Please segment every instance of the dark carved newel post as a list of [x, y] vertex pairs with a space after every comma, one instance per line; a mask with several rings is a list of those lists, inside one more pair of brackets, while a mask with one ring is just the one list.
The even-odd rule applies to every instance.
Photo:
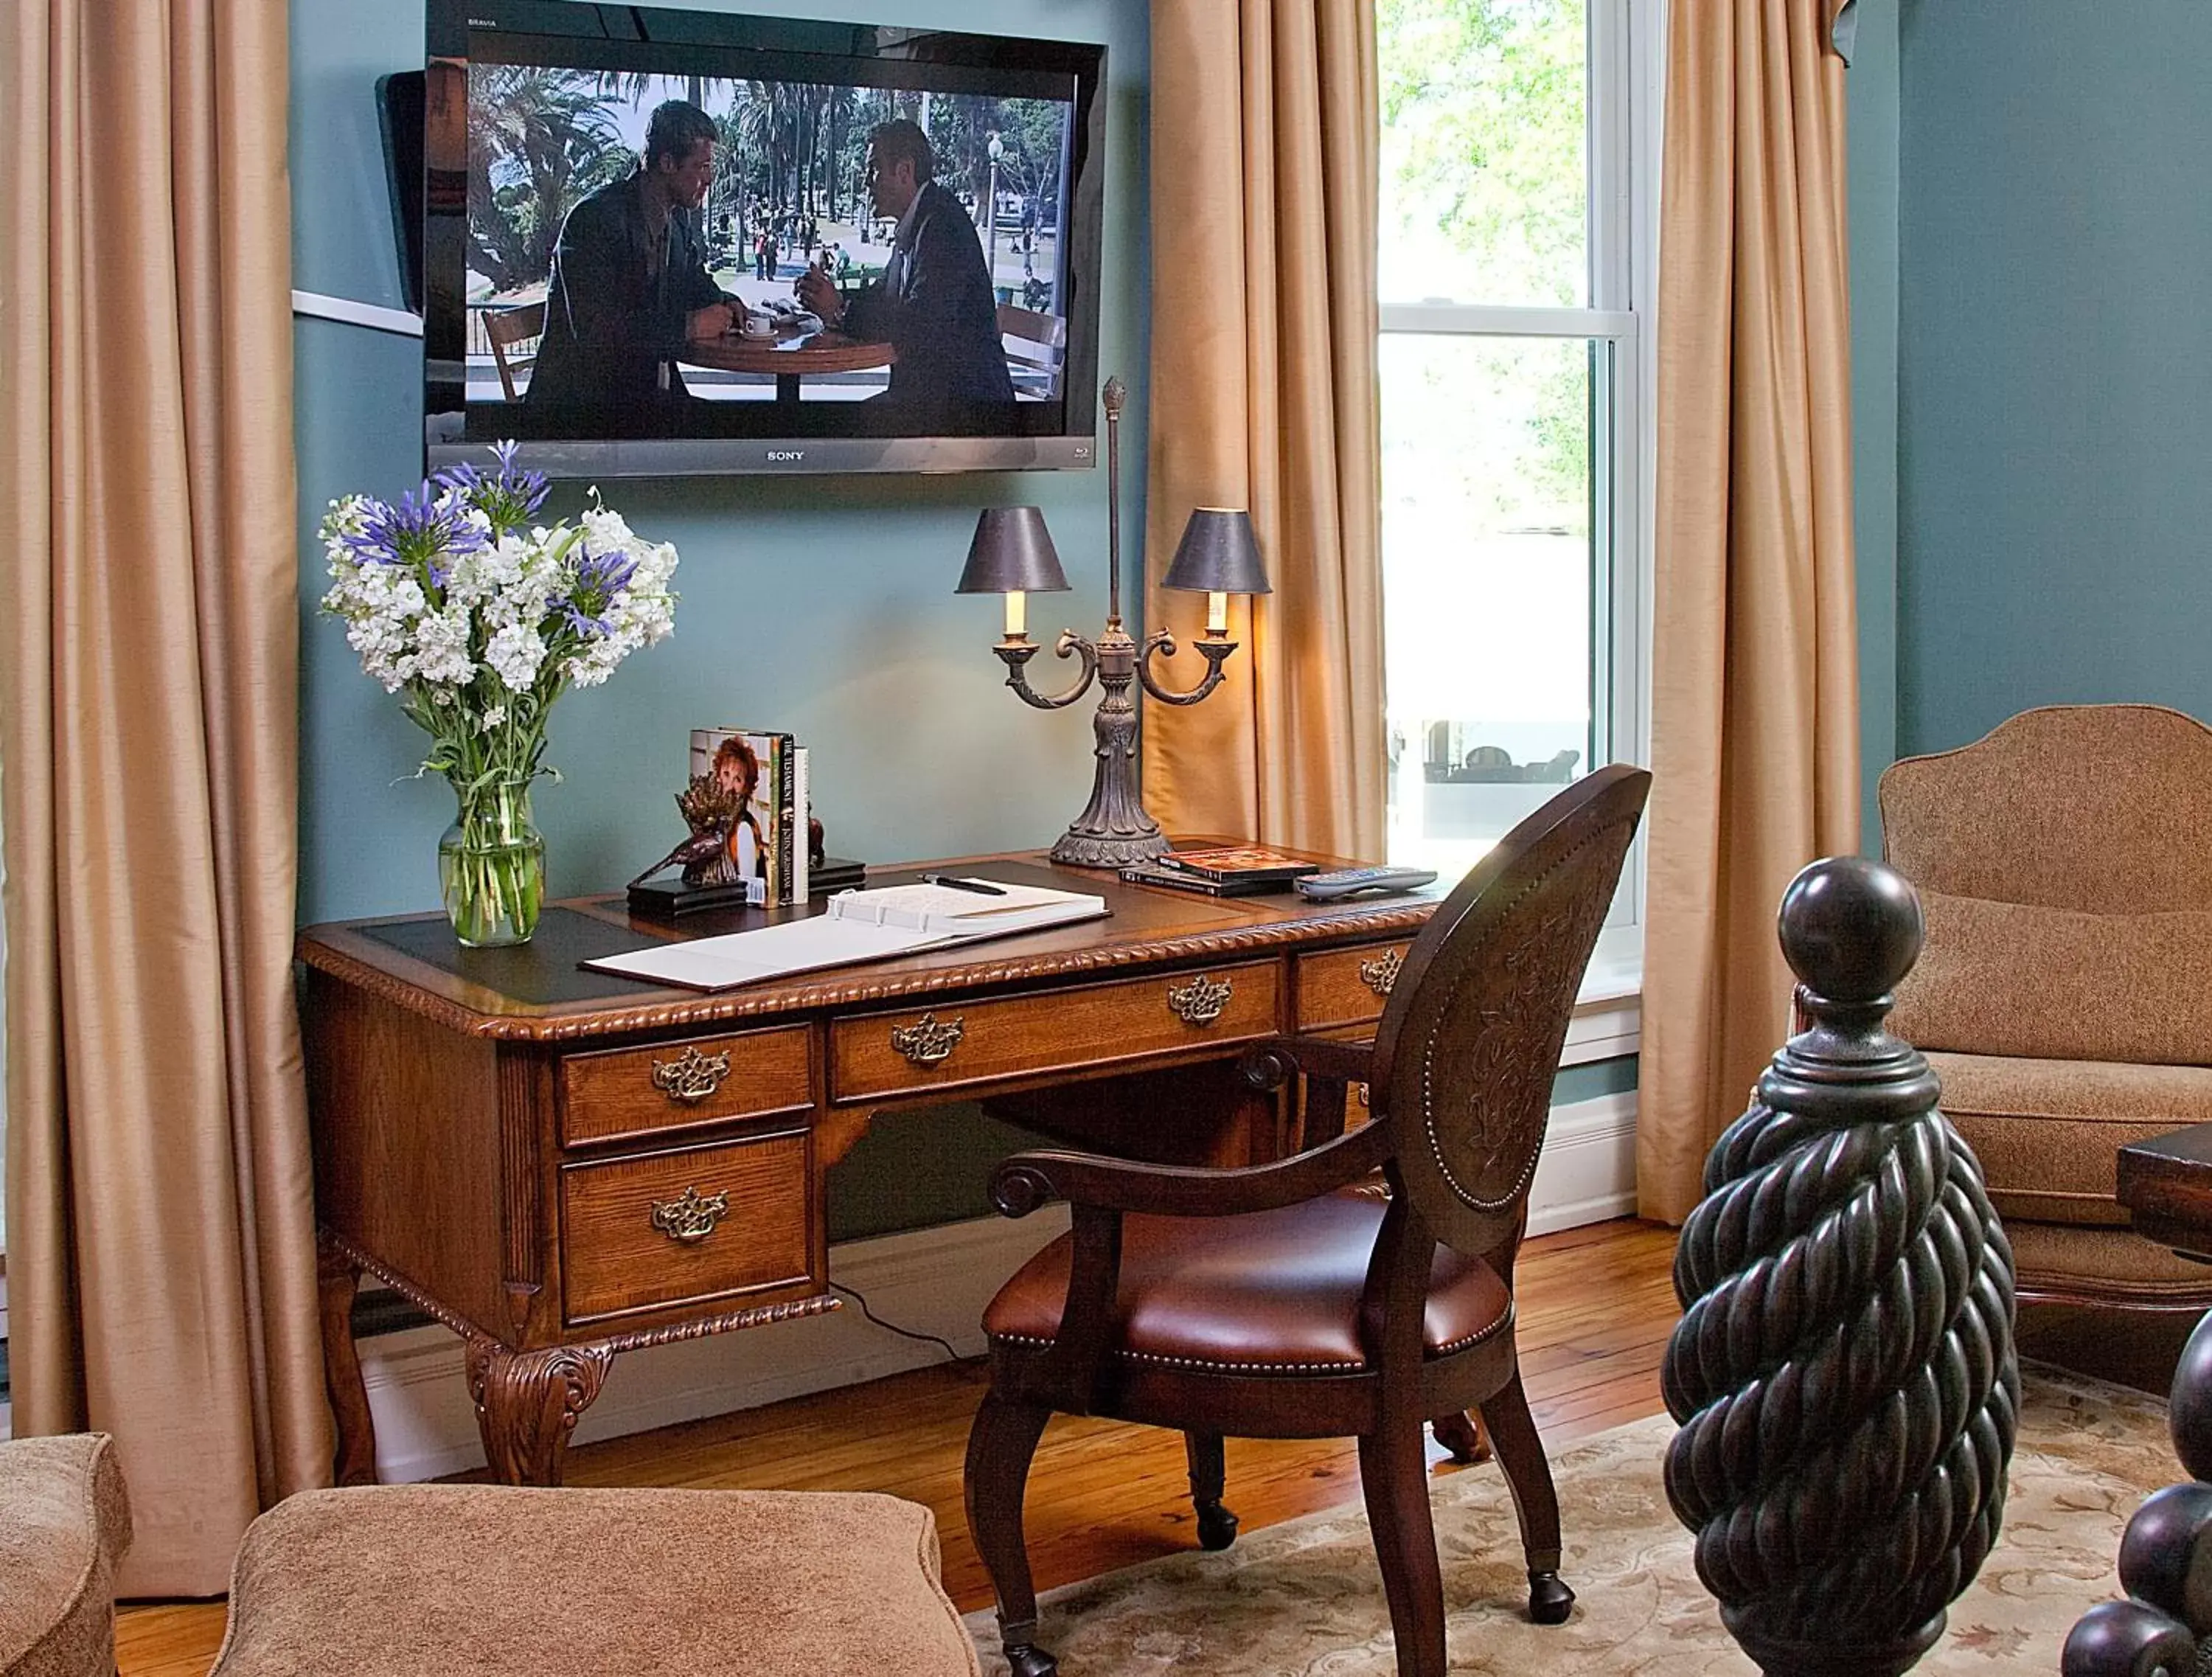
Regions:
[[1806, 868], [1783, 898], [1779, 932], [1809, 1026], [1784, 1046], [1759, 1082], [1752, 1108], [1722, 1135], [1706, 1163], [1705, 1197], [1684, 1226], [1674, 1280], [1685, 1309], [1662, 1365], [1666, 1402], [1680, 1425], [1666, 1456], [1666, 1486], [1677, 1516], [1697, 1534], [1696, 1565], [1731, 1634], [1766, 1674], [1902, 1674], [1942, 1636], [1948, 1606], [1972, 1580], [1997, 1535], [2019, 1403], [2011, 1253], [1972, 1152], [1936, 1108], [1940, 1085], [1921, 1054], [1883, 1029], [1893, 989], [1919, 954], [1923, 921], [1912, 887], [1890, 868], [1860, 859], [1829, 859]]

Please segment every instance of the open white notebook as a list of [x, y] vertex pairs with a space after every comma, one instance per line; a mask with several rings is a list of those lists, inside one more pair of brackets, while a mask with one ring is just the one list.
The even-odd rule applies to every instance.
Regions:
[[702, 990], [720, 989], [808, 970], [894, 957], [924, 949], [1016, 933], [1107, 914], [1107, 904], [1099, 896], [1000, 883], [994, 896], [930, 884], [844, 892], [830, 899], [824, 914], [716, 937], [659, 945], [632, 952], [584, 961], [586, 968], [635, 979]]

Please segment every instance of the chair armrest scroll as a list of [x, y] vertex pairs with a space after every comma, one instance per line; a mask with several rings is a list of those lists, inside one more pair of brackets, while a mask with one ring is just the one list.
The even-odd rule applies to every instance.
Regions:
[[1322, 1194], [1367, 1176], [1389, 1155], [1389, 1137], [1382, 1126], [1370, 1126], [1321, 1146], [1266, 1165], [1224, 1169], [1145, 1164], [1085, 1153], [1055, 1151], [1028, 1152], [1005, 1160], [992, 1177], [993, 1202], [1006, 1216], [1020, 1218], [1051, 1199], [1114, 1212], [1176, 1216], [1229, 1215], [1279, 1208]]
[[1309, 1036], [1277, 1037], [1253, 1045], [1242, 1060], [1244, 1079], [1255, 1087], [1269, 1090], [1279, 1085], [1292, 1072], [1301, 1072], [1310, 1078], [1346, 1084], [1371, 1081], [1374, 1047], [1371, 1042], [1347, 1042]]

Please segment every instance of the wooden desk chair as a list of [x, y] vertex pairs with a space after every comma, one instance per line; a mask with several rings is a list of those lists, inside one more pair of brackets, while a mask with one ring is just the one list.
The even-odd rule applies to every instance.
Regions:
[[1324, 1105], [1340, 1112], [1347, 1083], [1369, 1085], [1371, 1122], [1276, 1164], [1232, 1170], [1155, 1166], [1058, 1151], [1009, 1158], [993, 1179], [995, 1203], [1015, 1217], [1055, 1196], [1071, 1203], [1073, 1227], [1013, 1276], [985, 1313], [993, 1377], [968, 1444], [965, 1490], [970, 1528], [997, 1593], [1003, 1648], [1015, 1677], [1045, 1677], [1057, 1662], [1035, 1644], [1036, 1607], [1021, 1523], [1026, 1477], [1038, 1437], [1053, 1412], [1103, 1415], [1185, 1431], [1201, 1543], [1218, 1549], [1234, 1539], [1235, 1519], [1223, 1506], [1223, 1437], [1358, 1437], [1362, 1480], [1404, 1677], [1441, 1677], [1446, 1660], [1440, 1573], [1428, 1502], [1423, 1420], [1478, 1407], [1510, 1485], [1522, 1528], [1534, 1621], [1563, 1621], [1574, 1596], [1560, 1578], [1557, 1498], [1516, 1368], [1512, 1272], [1559, 1059], [1576, 996], [1647, 795], [1649, 774], [1618, 765], [1589, 775], [1523, 821], [1450, 894], [1408, 951], [1371, 1046], [1315, 1039], [1280, 1039], [1257, 1052], [1304, 1072]]
[[527, 366], [533, 357], [519, 355], [510, 359], [509, 348], [541, 338], [545, 329], [547, 306], [544, 301], [485, 314], [484, 325], [506, 401], [512, 403], [520, 399], [514, 375], [518, 368]]
[[999, 305], [995, 314], [1010, 371], [1018, 386], [1026, 381], [1048, 392], [1054, 387], [1066, 353], [1066, 325], [1065, 319], [1012, 305]]

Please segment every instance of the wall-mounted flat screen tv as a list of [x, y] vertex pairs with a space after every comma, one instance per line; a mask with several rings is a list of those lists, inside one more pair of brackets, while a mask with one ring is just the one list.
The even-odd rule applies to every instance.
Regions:
[[416, 118], [402, 77], [386, 78], [384, 112], [400, 197], [419, 170], [426, 453], [432, 467], [483, 459], [487, 444], [515, 438], [524, 463], [558, 476], [1082, 467], [1094, 464], [1105, 50], [1095, 45], [554, 0], [428, 0], [428, 58]]

